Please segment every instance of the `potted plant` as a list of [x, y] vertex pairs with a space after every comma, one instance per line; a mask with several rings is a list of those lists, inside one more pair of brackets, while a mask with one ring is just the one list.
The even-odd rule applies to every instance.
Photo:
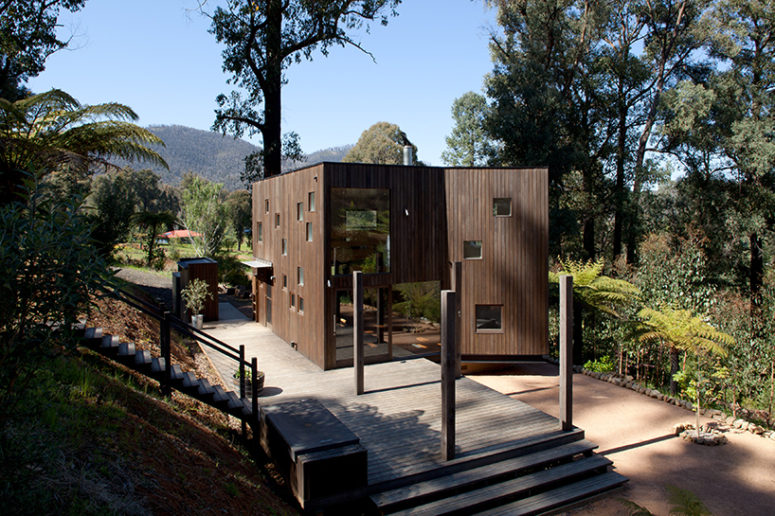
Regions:
[[191, 281], [181, 292], [181, 296], [185, 303], [187, 309], [191, 311], [191, 316], [192, 326], [200, 330], [203, 325], [203, 317], [202, 312], [206, 299], [211, 298], [212, 294], [209, 291], [209, 287], [206, 281], [197, 278]]
[[[254, 395], [251, 391], [252, 383], [252, 370], [249, 368], [245, 368], [245, 390], [246, 396], [251, 397]], [[256, 380], [256, 395], [260, 394], [263, 391], [265, 375], [263, 371], [258, 371]], [[233, 378], [237, 380], [237, 385], [239, 388], [240, 372], [239, 367], [233, 374]]]

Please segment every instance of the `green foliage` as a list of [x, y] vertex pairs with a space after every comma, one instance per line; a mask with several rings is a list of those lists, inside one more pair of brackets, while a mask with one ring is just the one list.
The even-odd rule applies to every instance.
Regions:
[[482, 95], [472, 92], [468, 92], [453, 101], [452, 114], [455, 125], [450, 135], [446, 137], [446, 144], [447, 148], [442, 154], [442, 159], [446, 164], [454, 166], [465, 166], [469, 167], [485, 165], [496, 151], [485, 130], [485, 119], [487, 112], [487, 101]]
[[417, 147], [409, 141], [406, 135], [397, 125], [386, 122], [378, 122], [363, 132], [355, 146], [350, 150], [343, 160], [345, 162], [383, 164], [391, 164], [398, 165], [403, 164], [403, 147], [410, 144], [415, 160], [417, 155]]
[[0, 98], [0, 140], [2, 147], [0, 154], [0, 170], [2, 177], [0, 203], [12, 202], [19, 193], [24, 177], [34, 172], [42, 178], [55, 173], [67, 182], [74, 182], [88, 175], [91, 165], [107, 163], [106, 159], [113, 157], [144, 160], [167, 166], [160, 155], [148, 146], [152, 144], [164, 144], [155, 135], [129, 122], [137, 119], [137, 115], [128, 107], [117, 103], [110, 103], [91, 106], [83, 105], [62, 90], [53, 90], [12, 102]]
[[231, 228], [237, 243], [238, 249], [240, 249], [242, 242], [246, 235], [244, 230], [252, 228], [252, 213], [251, 192], [244, 190], [239, 190], [229, 194], [226, 201], [229, 219]]
[[411, 319], [416, 319], [425, 318], [433, 322], [440, 322], [440, 288], [438, 282], [433, 281], [427, 282], [406, 283], [395, 285], [395, 289], [400, 293], [402, 301], [393, 304], [393, 309]]
[[54, 52], [66, 47], [69, 41], [57, 35], [57, 21], [60, 10], [76, 12], [83, 6], [85, 0], [11, 0], [3, 2], [0, 6], [0, 53], [3, 57], [0, 67], [0, 97], [14, 101], [24, 96], [27, 92], [23, 85], [29, 78], [37, 76], [44, 68], [45, 59]]
[[222, 185], [218, 183], [212, 183], [194, 174], [187, 174], [182, 185], [182, 222], [187, 229], [201, 234], [201, 237], [192, 237], [190, 240], [198, 255], [204, 257], [215, 257], [220, 249], [228, 223], [228, 212], [227, 207], [222, 198]]
[[146, 246], [147, 256], [146, 266], [151, 267], [156, 259], [159, 264], [159, 251], [161, 251], [160, 256], [161, 268], [163, 268], [164, 258], [163, 250], [158, 250], [154, 255], [155, 244], [159, 234], [171, 226], [176, 222], [176, 218], [171, 212], [153, 212], [145, 211], [133, 214], [132, 219], [133, 223], [140, 227], [145, 229]]
[[26, 206], [18, 203], [0, 207], [0, 337], [0, 414], [12, 409], [17, 394], [25, 385], [43, 357], [75, 345], [75, 338], [71, 330], [80, 313], [88, 307], [89, 295], [96, 279], [106, 273], [106, 265], [91, 244], [90, 229], [76, 202], [56, 202], [42, 197], [34, 191], [28, 197]]
[[602, 355], [599, 359], [589, 361], [585, 363], [583, 367], [588, 370], [601, 373], [607, 373], [615, 371], [615, 365], [612, 360], [610, 356], [606, 355]]
[[228, 285], [235, 286], [245, 286], [250, 284], [250, 279], [246, 272], [245, 267], [236, 256], [223, 254], [218, 259], [218, 265], [219, 281]]
[[692, 516], [703, 516], [712, 514], [696, 495], [689, 491], [669, 484], [666, 488], [668, 492], [668, 499], [671, 505], [669, 515]]
[[620, 309], [639, 300], [640, 294], [639, 289], [627, 281], [602, 275], [605, 264], [604, 260], [583, 262], [570, 260], [559, 260], [560, 271], [556, 272], [549, 271], [549, 283], [558, 284], [560, 275], [570, 274], [573, 278], [573, 288], [574, 294], [584, 305], [595, 310], [614, 317], [620, 317]]
[[205, 300], [212, 298], [212, 295], [209, 291], [209, 284], [204, 280], [197, 278], [192, 280], [191, 280], [185, 288], [181, 290], [181, 296], [184, 301], [186, 308], [196, 315], [200, 314], [204, 307]]
[[642, 319], [643, 331], [639, 338], [642, 342], [651, 341], [658, 341], [668, 346], [695, 354], [710, 353], [723, 356], [727, 355], [726, 346], [734, 345], [734, 339], [729, 335], [718, 330], [701, 319], [695, 316], [688, 310], [678, 310], [667, 308], [656, 310], [649, 308], [643, 308], [637, 315]]

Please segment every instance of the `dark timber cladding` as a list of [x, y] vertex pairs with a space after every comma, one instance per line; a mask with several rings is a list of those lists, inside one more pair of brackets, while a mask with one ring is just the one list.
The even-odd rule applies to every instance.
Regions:
[[[333, 214], [332, 191], [343, 189], [376, 189], [389, 195], [389, 235], [384, 272], [363, 273], [364, 288], [420, 281], [439, 281], [443, 290], [450, 287], [451, 263], [462, 261], [461, 345], [463, 357], [534, 355], [546, 354], [547, 314], [548, 176], [546, 169], [478, 169], [324, 163], [260, 181], [253, 186], [253, 241], [255, 257], [271, 262], [273, 268], [256, 270], [256, 319], [326, 370], [336, 366], [334, 319], [337, 289], [352, 289], [352, 274], [334, 271], [342, 262], [335, 259], [332, 240], [336, 216], [342, 225], [342, 214]], [[375, 211], [371, 223], [380, 217], [383, 212]], [[310, 194], [314, 195], [314, 212], [310, 205]], [[299, 284], [300, 268], [303, 272], [303, 285]], [[362, 211], [353, 215], [369, 216]]]

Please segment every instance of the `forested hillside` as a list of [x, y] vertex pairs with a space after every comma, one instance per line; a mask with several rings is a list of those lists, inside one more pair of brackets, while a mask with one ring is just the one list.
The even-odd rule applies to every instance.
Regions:
[[[260, 148], [242, 139], [237, 139], [211, 131], [206, 131], [178, 125], [148, 126], [150, 131], [162, 139], [167, 147], [160, 147], [158, 151], [169, 165], [170, 170], [166, 170], [157, 165], [119, 163], [137, 168], [149, 168], [161, 176], [163, 183], [177, 185], [185, 172], [192, 171], [211, 181], [222, 183], [227, 190], [235, 190], [245, 187], [240, 181], [240, 173], [244, 168], [244, 157], [252, 153], [260, 151]], [[287, 171], [309, 163], [315, 163], [321, 161], [341, 161], [352, 145], [347, 145], [318, 151], [308, 154], [306, 162], [283, 161], [283, 170]]]

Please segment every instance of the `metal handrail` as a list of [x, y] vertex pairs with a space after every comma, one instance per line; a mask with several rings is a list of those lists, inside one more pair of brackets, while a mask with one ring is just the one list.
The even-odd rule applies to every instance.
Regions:
[[250, 362], [245, 360], [245, 346], [241, 345], [236, 348], [186, 323], [170, 312], [164, 311], [148, 302], [124, 290], [121, 286], [104, 279], [97, 282], [103, 290], [117, 299], [139, 310], [160, 322], [160, 342], [161, 352], [165, 361], [164, 376], [162, 383], [162, 391], [168, 395], [171, 388], [170, 365], [171, 361], [170, 332], [173, 328], [180, 333], [200, 343], [237, 362], [239, 367], [240, 398], [245, 398], [245, 370], [246, 366], [251, 369], [251, 380], [253, 396], [254, 414], [256, 414], [256, 397], [258, 368], [257, 360], [254, 356]]

